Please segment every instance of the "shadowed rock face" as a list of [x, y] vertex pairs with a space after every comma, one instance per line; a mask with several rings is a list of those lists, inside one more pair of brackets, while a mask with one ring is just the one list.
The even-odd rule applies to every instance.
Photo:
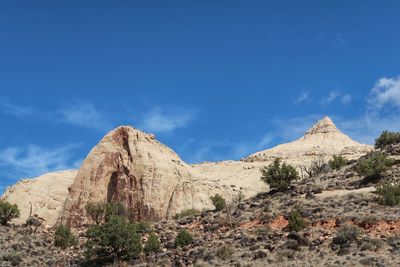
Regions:
[[[212, 190], [213, 185], [202, 184], [201, 190], [195, 189], [198, 185], [192, 173], [192, 167], [183, 162], [172, 150], [155, 140], [153, 135], [146, 134], [131, 127], [120, 127], [106, 135], [102, 141], [92, 150], [82, 165], [74, 182], [69, 189], [69, 193], [64, 206], [64, 213], [62, 217], [62, 221], [72, 226], [78, 226], [87, 222], [87, 216], [84, 207], [88, 202], [118, 202], [124, 204], [134, 220], [148, 219], [153, 220], [171, 217], [181, 210], [189, 208], [202, 208], [209, 203], [209, 191], [219, 191], [216, 189]], [[207, 183], [206, 178], [203, 182]]]

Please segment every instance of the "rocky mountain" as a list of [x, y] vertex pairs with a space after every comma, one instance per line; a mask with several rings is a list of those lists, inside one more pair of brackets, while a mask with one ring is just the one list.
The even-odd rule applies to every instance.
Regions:
[[325, 160], [329, 160], [334, 155], [341, 155], [349, 159], [355, 159], [366, 153], [372, 149], [371, 146], [358, 143], [340, 131], [329, 117], [325, 117], [319, 121], [310, 129], [306, 132], [304, 136], [299, 139], [289, 143], [276, 146], [276, 147], [253, 154], [243, 159], [243, 161], [250, 162], [261, 162], [270, 161], [278, 157], [291, 164], [298, 166], [309, 163], [309, 162], [318, 158]]
[[212, 162], [193, 165], [186, 164], [174, 151], [157, 141], [154, 136], [128, 126], [122, 126], [110, 132], [93, 148], [78, 171], [48, 174], [28, 182], [23, 181], [8, 189], [3, 198], [12, 203], [18, 204], [23, 213], [19, 222], [23, 222], [29, 214], [29, 200], [33, 205], [33, 212], [46, 219], [50, 226], [58, 220], [76, 226], [88, 221], [84, 207], [88, 202], [108, 202], [115, 201], [124, 203], [135, 219], [159, 219], [170, 218], [180, 211], [192, 208], [200, 210], [211, 208], [210, 196], [218, 193], [229, 201], [240, 192], [248, 199], [269, 189], [261, 180], [260, 168], [269, 164], [276, 156], [297, 167], [309, 164], [314, 160], [321, 158], [328, 160], [332, 155], [341, 154], [350, 159], [357, 158], [373, 148], [356, 142], [339, 131], [330, 118], [326, 117], [317, 123], [298, 140], [256, 153], [240, 161]]
[[170, 218], [181, 210], [192, 208], [201, 209], [210, 205], [210, 196], [214, 194], [219, 193], [226, 197], [229, 193], [221, 188], [218, 183], [204, 176], [197, 176], [192, 167], [182, 161], [176, 153], [166, 146], [158, 142], [153, 135], [147, 134], [128, 126], [123, 126], [107, 134], [103, 139], [90, 153], [83, 163], [79, 171], [66, 199], [62, 221], [70, 225], [78, 226], [87, 221], [85, 205], [90, 202], [115, 202], [124, 203], [134, 220], [154, 220], [166, 218]]

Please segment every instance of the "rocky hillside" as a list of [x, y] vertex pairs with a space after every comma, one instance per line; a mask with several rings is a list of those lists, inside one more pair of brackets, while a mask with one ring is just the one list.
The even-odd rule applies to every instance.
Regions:
[[[400, 206], [392, 207], [378, 204], [373, 183], [366, 183], [364, 178], [357, 171], [358, 162], [353, 160], [339, 170], [324, 172], [314, 177], [299, 181], [292, 186], [290, 191], [281, 193], [265, 192], [246, 200], [239, 200], [222, 211], [204, 210], [197, 215], [189, 216], [174, 220], [163, 220], [156, 222], [148, 222], [148, 228], [141, 237], [144, 243], [150, 232], [155, 232], [161, 242], [161, 248], [159, 252], [130, 259], [120, 266], [282, 266], [400, 266]], [[83, 255], [86, 227], [78, 228], [74, 230], [79, 237], [79, 245], [61, 251], [54, 247], [51, 240], [53, 234], [52, 230], [31, 236], [25, 228], [17, 226], [11, 227], [0, 226], [0, 266], [12, 266], [13, 260], [17, 262], [19, 254], [19, 266], [77, 266], [85, 262]], [[400, 181], [400, 156], [397, 148], [391, 156], [394, 160], [394, 164], [382, 174], [381, 180]], [[295, 231], [288, 228], [292, 211], [298, 211], [301, 217], [306, 223], [305, 228]], [[185, 228], [193, 237], [191, 244], [184, 247], [178, 247], [176, 243], [178, 232]], [[112, 262], [103, 262], [100, 266], [113, 266]]]
[[219, 193], [229, 200], [240, 191], [247, 199], [269, 189], [260, 179], [261, 175], [260, 168], [269, 164], [274, 158], [279, 157], [296, 167], [307, 166], [315, 159], [329, 160], [333, 155], [340, 154], [349, 159], [356, 159], [372, 147], [359, 144], [340, 132], [329, 118], [325, 117], [306, 132], [305, 136], [296, 141], [273, 148], [250, 156], [242, 161], [228, 161], [190, 165], [185, 163], [174, 151], [157, 141], [153, 135], [147, 134], [128, 126], [119, 127], [107, 134], [89, 154], [77, 173], [73, 171], [46, 175], [35, 179], [19, 183], [8, 189], [4, 197], [7, 201], [18, 204], [22, 211], [21, 223], [25, 220], [30, 211], [29, 200], [33, 205], [33, 212], [46, 219], [47, 223], [51, 226], [59, 219], [72, 225], [79, 225], [86, 222], [87, 218], [84, 207], [88, 202], [123, 202], [136, 219], [157, 219], [170, 218], [182, 210], [191, 208], [200, 209], [211, 208], [210, 196]]

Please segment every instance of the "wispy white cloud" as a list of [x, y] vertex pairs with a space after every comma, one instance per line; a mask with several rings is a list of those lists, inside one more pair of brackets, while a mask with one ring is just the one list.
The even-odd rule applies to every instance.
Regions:
[[20, 118], [32, 115], [35, 111], [32, 107], [26, 106], [18, 105], [11, 103], [8, 99], [0, 98], [0, 109], [2, 113], [13, 116], [17, 118]]
[[90, 128], [103, 131], [106, 131], [110, 129], [110, 124], [107, 120], [105, 115], [97, 109], [93, 104], [89, 103], [78, 103], [65, 108], [60, 111], [61, 117], [61, 121], [71, 124], [83, 127]]
[[343, 96], [342, 94], [340, 100], [342, 104], [347, 104], [351, 102], [352, 98], [352, 96], [348, 94], [344, 94]]
[[30, 145], [23, 147], [15, 146], [17, 147], [10, 147], [0, 150], [0, 166], [7, 170], [7, 175], [24, 176], [37, 176], [44, 173], [55, 171], [75, 168], [77, 165], [77, 161], [72, 160], [73, 151], [80, 146], [78, 144], [69, 145], [55, 148], [50, 148], [34, 145]]
[[320, 103], [323, 105], [328, 105], [337, 100], [338, 100], [343, 104], [347, 104], [351, 102], [352, 98], [350, 94], [344, 94], [337, 90], [334, 90], [329, 93], [327, 97], [323, 98]]
[[346, 40], [343, 37], [341, 33], [337, 33], [334, 38], [332, 42], [331, 43], [331, 47], [334, 48], [339, 48], [344, 47], [348, 44]]
[[149, 112], [140, 120], [139, 124], [139, 128], [149, 132], [160, 133], [170, 132], [175, 130], [179, 128], [184, 128], [194, 119], [196, 115], [196, 111], [191, 109], [179, 108], [162, 108], [158, 107], [153, 109]]
[[310, 95], [309, 97], [309, 92], [307, 91], [302, 92], [295, 100], [295, 103], [310, 102], [311, 100]]
[[400, 108], [400, 77], [389, 78], [385, 78], [385, 77], [378, 80], [374, 87], [373, 87], [367, 100], [371, 107], [375, 109], [380, 109], [386, 105], [392, 105]]

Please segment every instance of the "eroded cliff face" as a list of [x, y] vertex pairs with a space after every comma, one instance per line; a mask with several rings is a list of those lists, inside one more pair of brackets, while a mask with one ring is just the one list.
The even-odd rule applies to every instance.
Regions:
[[146, 134], [131, 127], [123, 126], [107, 134], [104, 138], [90, 153], [82, 165], [74, 182], [69, 189], [69, 193], [64, 206], [64, 212], [61, 220], [69, 225], [76, 226], [86, 223], [88, 218], [84, 206], [90, 202], [119, 202], [125, 205], [134, 220], [153, 220], [169, 218], [183, 209], [194, 208], [203, 208], [210, 204], [208, 192], [224, 192], [215, 187], [215, 183], [204, 178], [201, 190], [197, 190], [201, 179], [193, 176], [192, 167], [183, 162], [176, 153], [167, 147], [156, 141], [153, 135]]

